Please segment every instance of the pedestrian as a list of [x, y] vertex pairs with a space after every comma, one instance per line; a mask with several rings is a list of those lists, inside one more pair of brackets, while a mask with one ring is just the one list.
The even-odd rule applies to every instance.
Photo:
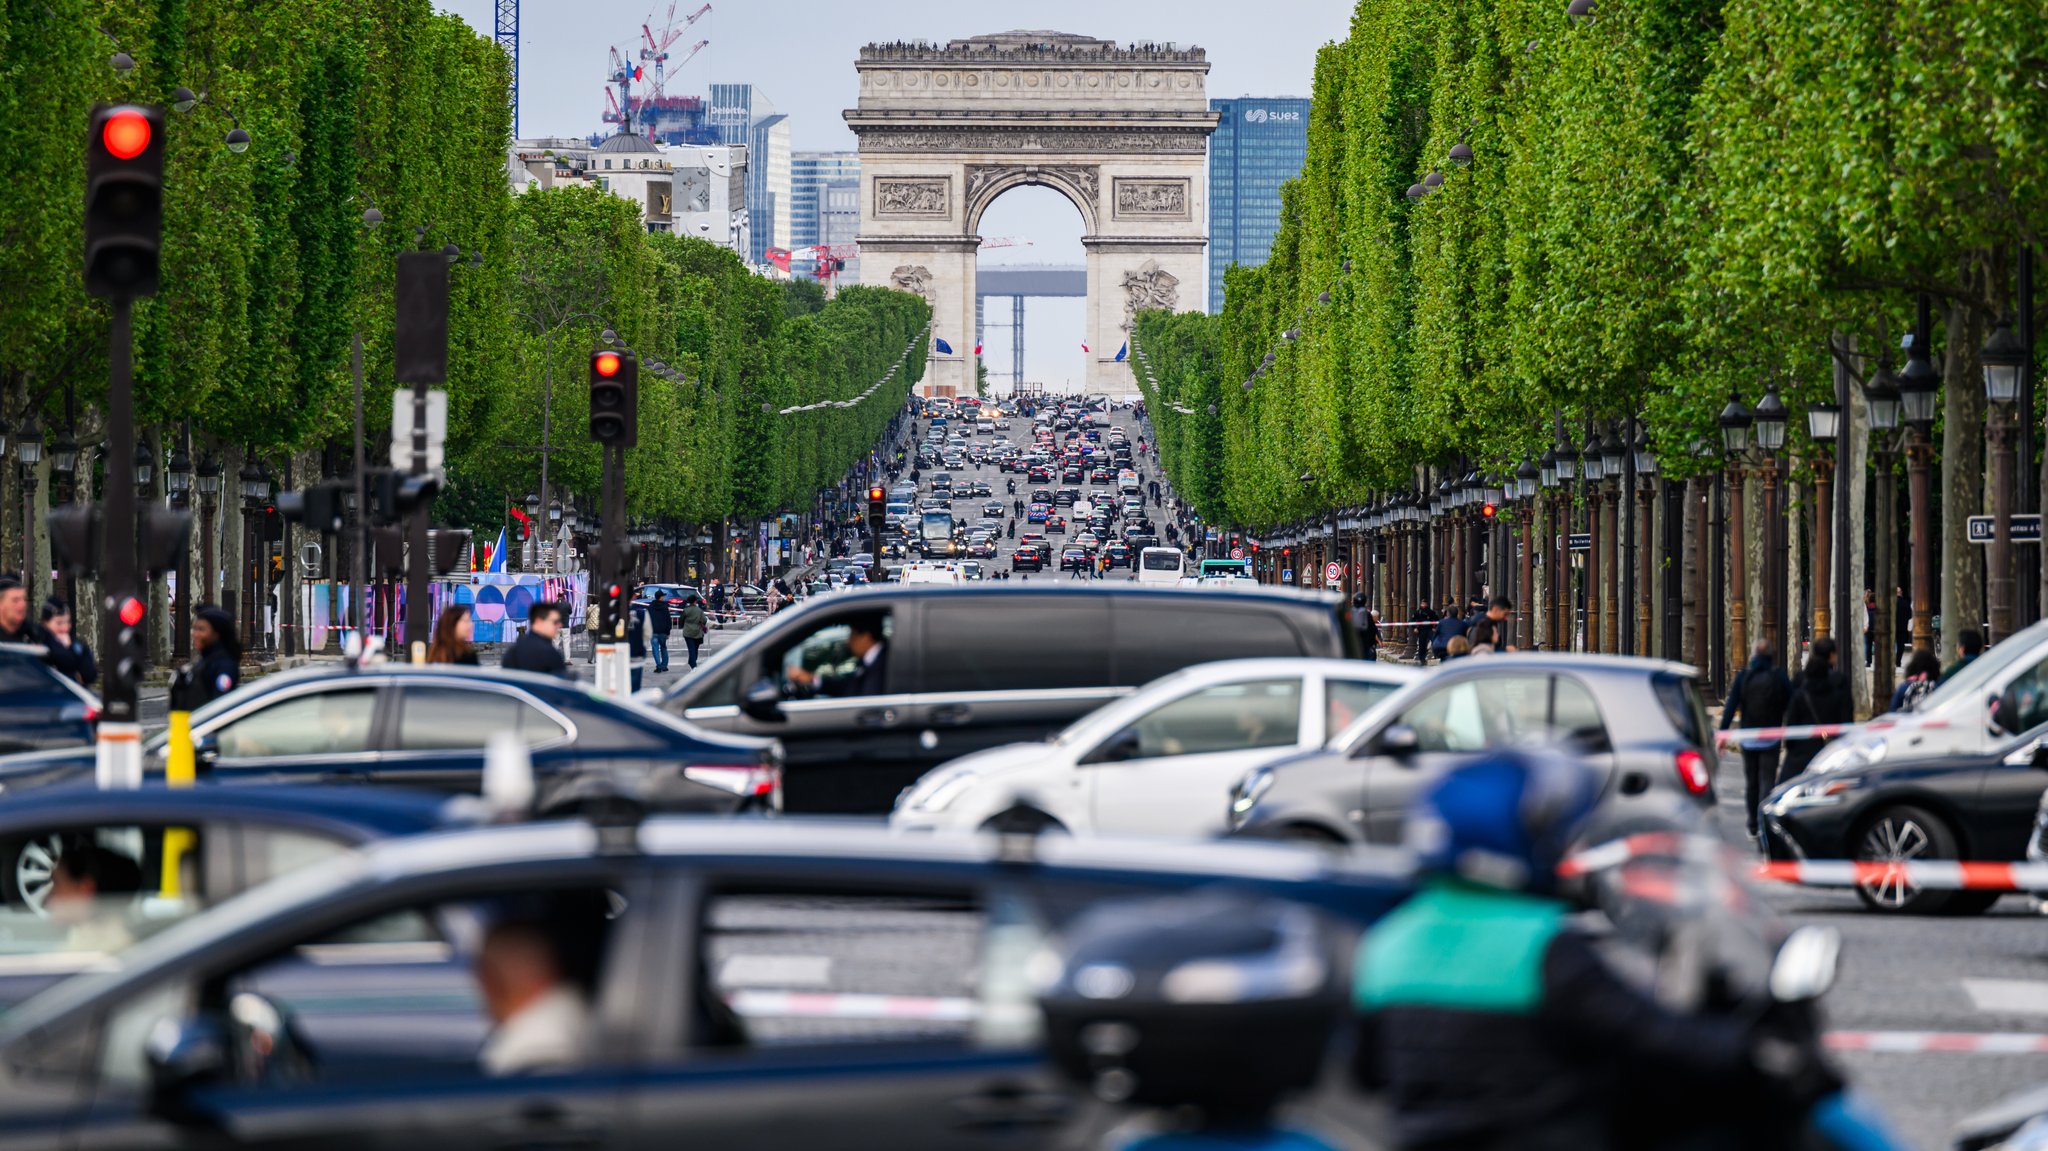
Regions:
[[473, 644], [474, 625], [469, 607], [455, 603], [444, 608], [436, 622], [427, 655], [427, 663], [467, 666], [481, 666], [478, 654]]
[[562, 629], [566, 612], [563, 604], [544, 601], [535, 604], [529, 611], [529, 624], [507, 651], [502, 660], [502, 665], [506, 670], [524, 671], [574, 680], [575, 676], [557, 645], [557, 639]]
[[1447, 604], [1433, 633], [1430, 646], [1433, 653], [1439, 661], [1445, 660], [1450, 641], [1454, 638], [1462, 637], [1466, 629], [1466, 622], [1459, 614], [1455, 604]]
[[58, 641], [45, 626], [31, 618], [26, 587], [17, 578], [0, 576], [0, 643], [33, 645], [43, 649], [43, 661], [57, 671], [75, 680], [83, 682], [75, 651], [66, 643]]
[[174, 676], [169, 693], [171, 710], [193, 711], [239, 686], [241, 648], [234, 621], [226, 611], [212, 604], [204, 604], [194, 609], [190, 635], [194, 659]]
[[709, 605], [712, 613], [723, 613], [726, 606], [726, 590], [721, 581], [713, 580], [709, 594]]
[[1425, 626], [1438, 618], [1430, 604], [1425, 600], [1417, 605], [1411, 615], [1411, 626], [1408, 630], [1412, 637], [1411, 643], [1413, 655], [1417, 662], [1426, 666], [1432, 647], [1433, 627]]
[[1895, 586], [1894, 617], [1894, 633], [1892, 637], [1894, 653], [1910, 650], [1913, 646], [1912, 627], [1912, 610], [1910, 601], [1901, 587]]
[[[1735, 678], [1723, 707], [1720, 729], [1729, 730], [1739, 717], [1746, 728], [1775, 728], [1783, 725], [1792, 692], [1789, 680], [1774, 664], [1771, 643], [1761, 639], [1756, 642], [1750, 662]], [[1740, 745], [1746, 784], [1745, 799], [1748, 833], [1757, 835], [1757, 808], [1777, 778], [1781, 744], [1778, 738], [1745, 737]]]
[[[1470, 637], [1472, 627], [1483, 621], [1491, 624], [1491, 642], [1497, 650], [1508, 651], [1516, 650], [1507, 642], [1510, 634], [1509, 620], [1513, 610], [1513, 602], [1504, 596], [1495, 596], [1483, 608], [1476, 610], [1467, 625], [1467, 633]], [[1473, 638], [1475, 648], [1480, 640]]]
[[1444, 662], [1469, 655], [1473, 653], [1473, 645], [1466, 635], [1459, 634], [1450, 636], [1440, 660]]
[[1891, 696], [1888, 710], [1892, 712], [1912, 711], [1919, 701], [1934, 690], [1940, 678], [1941, 666], [1938, 657], [1931, 652], [1915, 651], [1909, 655], [1904, 668], [1904, 675]]
[[[1788, 726], [1846, 724], [1853, 720], [1853, 700], [1847, 676], [1837, 668], [1837, 645], [1831, 637], [1821, 637], [1813, 642], [1789, 702], [1785, 721]], [[1782, 777], [1788, 778], [1801, 774], [1827, 741], [1826, 736], [1787, 740]]]
[[1476, 655], [1491, 654], [1499, 650], [1498, 638], [1494, 624], [1482, 616], [1477, 622], [1469, 625], [1465, 637], [1470, 646], [1470, 654]]
[[1956, 647], [1958, 659], [1943, 670], [1941, 678], [1944, 682], [1951, 678], [1975, 661], [1983, 653], [1984, 643], [1982, 635], [1974, 629], [1964, 628], [1957, 635]]
[[766, 613], [773, 616], [780, 608], [781, 602], [780, 590], [772, 581], [766, 591]]
[[698, 665], [699, 653], [708, 632], [708, 620], [701, 602], [693, 593], [686, 601], [680, 616], [681, 631], [687, 648], [688, 668], [693, 669]]
[[1354, 1085], [1388, 1101], [1393, 1147], [1442, 1151], [1601, 1149], [1615, 1145], [1609, 1130], [1625, 1102], [1617, 1071], [1627, 1069], [1653, 1081], [1681, 1082], [1715, 1100], [1754, 1094], [1762, 1055], [1786, 1048], [1775, 1069], [1820, 1088], [1833, 1084], [1822, 1056], [1784, 1042], [1766, 1045], [1773, 1021], [1709, 1011], [1683, 1015], [1668, 1008], [1611, 967], [1601, 941], [1557, 890], [1559, 865], [1598, 804], [1600, 778], [1578, 762], [1554, 753], [1502, 751], [1454, 767], [1425, 788], [1406, 819], [1403, 838], [1417, 851], [1418, 891], [1374, 925], [1358, 948], [1352, 994], [1358, 1017], [1351, 1075]]
[[1376, 661], [1379, 636], [1377, 613], [1367, 608], [1367, 598], [1364, 592], [1357, 592], [1352, 596], [1353, 620], [1360, 642], [1361, 658], [1368, 661]]
[[1874, 622], [1878, 609], [1874, 590], [1867, 588], [1864, 593], [1862, 608], [1862, 631], [1864, 642], [1864, 665], [1866, 669], [1874, 666], [1874, 647], [1875, 643]]
[[[673, 625], [673, 618], [665, 591], [657, 588], [647, 609], [647, 616], [650, 647], [656, 674], [665, 673], [669, 666], [668, 644]], [[691, 662], [694, 667], [694, 658]]]
[[55, 597], [47, 598], [40, 609], [41, 625], [53, 652], [61, 651], [66, 658], [61, 664], [52, 663], [58, 670], [82, 685], [90, 686], [97, 678], [97, 667], [91, 647], [76, 633], [74, 616], [67, 602]]

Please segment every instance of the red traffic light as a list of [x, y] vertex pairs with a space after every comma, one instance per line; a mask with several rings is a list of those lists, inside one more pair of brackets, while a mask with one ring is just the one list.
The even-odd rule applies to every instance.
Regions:
[[148, 119], [138, 110], [128, 108], [115, 111], [104, 122], [102, 130], [102, 144], [110, 155], [122, 160], [134, 159], [147, 149], [151, 141], [152, 129]]
[[1482, 516], [1486, 518], [1492, 518], [1496, 516], [1498, 509], [1493, 503], [1486, 503], [1482, 505]]
[[885, 489], [881, 487], [874, 487], [869, 490], [868, 495], [869, 501], [880, 502], [885, 499]]
[[118, 610], [117, 617], [123, 625], [131, 628], [137, 626], [143, 619], [146, 613], [146, 604], [134, 597], [130, 597], [123, 601]]
[[615, 352], [606, 351], [594, 355], [592, 363], [593, 369], [599, 376], [608, 378], [616, 375], [620, 369], [622, 362], [621, 357]]

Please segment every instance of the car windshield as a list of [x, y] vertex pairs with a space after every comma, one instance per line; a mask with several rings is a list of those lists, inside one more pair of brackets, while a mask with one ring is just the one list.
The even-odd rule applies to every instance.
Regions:
[[1980, 657], [1942, 682], [1913, 709], [1918, 714], [1940, 713], [1958, 700], [1971, 697], [1986, 683], [2023, 659], [2038, 658], [2044, 642], [2048, 642], [2048, 619], [2038, 622], [1985, 651]]

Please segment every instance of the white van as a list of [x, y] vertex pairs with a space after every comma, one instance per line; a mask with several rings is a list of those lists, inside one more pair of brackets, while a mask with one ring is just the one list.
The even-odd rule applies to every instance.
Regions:
[[1176, 547], [1146, 547], [1140, 553], [1136, 578], [1139, 584], [1177, 585], [1187, 570], [1187, 556]]
[[924, 584], [957, 585], [966, 582], [964, 575], [955, 565], [948, 563], [912, 562], [901, 569], [897, 577], [898, 582], [905, 584]]
[[1885, 715], [1852, 729], [1828, 744], [1810, 764], [1809, 771], [1831, 771], [1874, 763], [1889, 757], [1981, 753], [2048, 721], [2048, 621], [2044, 619], [1985, 650], [1981, 656], [1923, 697], [1910, 713]]

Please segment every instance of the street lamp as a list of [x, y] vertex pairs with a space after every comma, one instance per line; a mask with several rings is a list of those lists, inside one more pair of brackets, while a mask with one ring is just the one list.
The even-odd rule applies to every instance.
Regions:
[[147, 441], [141, 441], [136, 446], [134, 460], [136, 486], [141, 494], [148, 495], [152, 492], [154, 473], [154, 454]]
[[1911, 504], [1913, 645], [1916, 650], [1933, 652], [1932, 615], [1933, 565], [1931, 486], [1932, 445], [1929, 434], [1936, 412], [1941, 377], [1932, 364], [1927, 334], [1931, 328], [1928, 299], [1923, 295], [1918, 302], [1920, 315], [1916, 330], [1903, 341], [1909, 359], [1898, 383], [1903, 414], [1909, 430], [1907, 447], [1909, 490]]
[[1646, 656], [1651, 654], [1655, 594], [1652, 537], [1655, 522], [1654, 509], [1657, 487], [1657, 463], [1645, 423], [1638, 419], [1632, 444], [1628, 445], [1632, 460], [1639, 506], [1639, 528], [1635, 540], [1637, 614], [1637, 639], [1634, 654]]
[[241, 583], [247, 601], [241, 614], [245, 643], [254, 648], [259, 642], [261, 615], [258, 603], [260, 584], [260, 564], [257, 556], [263, 536], [263, 525], [258, 516], [270, 492], [270, 479], [262, 463], [251, 456], [239, 473], [240, 491], [243, 500], [244, 550], [244, 578]]
[[1831, 582], [1833, 531], [1832, 475], [1834, 468], [1832, 449], [1838, 437], [1841, 411], [1833, 401], [1809, 404], [1807, 415], [1809, 436], [1816, 448], [1813, 466], [1815, 480], [1814, 535], [1812, 586], [1814, 607], [1813, 632], [1816, 637], [1831, 635], [1831, 613], [1829, 607]]
[[41, 458], [44, 444], [42, 432], [35, 417], [31, 412], [14, 440], [23, 495], [22, 529], [23, 551], [21, 579], [33, 596], [32, 578], [36, 565], [34, 561], [34, 507], [37, 482], [35, 467]]
[[198, 598], [202, 603], [214, 600], [214, 581], [217, 571], [214, 562], [213, 516], [216, 500], [221, 491], [223, 468], [217, 457], [209, 452], [200, 462], [195, 472], [194, 485], [200, 499], [202, 555], [202, 584], [198, 591]]
[[1993, 535], [1988, 556], [1989, 642], [1996, 643], [2011, 634], [2014, 626], [2016, 579], [2012, 549], [2011, 522], [2014, 503], [2014, 432], [2010, 410], [2019, 397], [2022, 372], [2027, 360], [2026, 349], [2015, 333], [2010, 320], [2001, 320], [1980, 353], [1986, 395], [1992, 406], [1989, 434], [1993, 457], [1992, 486]]
[[59, 432], [50, 445], [51, 466], [53, 473], [67, 477], [75, 474], [78, 452], [78, 444], [68, 429]]
[[1785, 595], [1784, 536], [1780, 521], [1777, 452], [1783, 448], [1790, 415], [1775, 384], [1770, 384], [1754, 411], [1754, 443], [1763, 456], [1763, 526], [1765, 540], [1764, 605], [1763, 632], [1765, 637], [1788, 664], [1783, 608]]
[[1729, 607], [1730, 651], [1736, 664], [1741, 665], [1748, 660], [1745, 506], [1744, 493], [1745, 470], [1743, 464], [1750, 442], [1754, 416], [1731, 389], [1729, 400], [1717, 419], [1728, 463], [1725, 471], [1729, 481], [1728, 503], [1730, 603]]
[[[173, 630], [173, 656], [179, 658], [189, 657], [189, 616], [191, 597], [188, 556], [189, 548], [181, 549], [176, 562], [176, 587], [175, 622]], [[192, 463], [184, 445], [181, 441], [174, 447], [166, 467], [166, 486], [174, 506], [182, 509], [188, 507], [192, 482]]]

